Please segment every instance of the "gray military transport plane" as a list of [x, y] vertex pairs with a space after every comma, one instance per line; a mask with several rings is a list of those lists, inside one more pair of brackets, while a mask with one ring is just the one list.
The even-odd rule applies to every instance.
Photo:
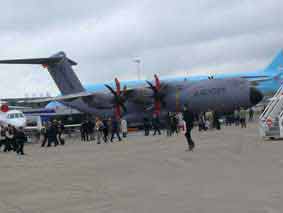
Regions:
[[0, 64], [40, 64], [48, 70], [60, 91], [62, 95], [57, 97], [39, 99], [31, 102], [35, 103], [57, 101], [86, 113], [102, 116], [123, 116], [130, 122], [140, 122], [145, 114], [157, 113], [162, 115], [166, 112], [171, 111], [179, 111], [186, 103], [195, 113], [211, 110], [222, 112], [230, 112], [239, 107], [243, 107], [247, 108], [255, 105], [262, 100], [262, 94], [250, 84], [250, 82], [241, 78], [233, 78], [202, 80], [195, 82], [187, 80], [165, 80], [161, 82], [155, 74], [155, 81], [140, 81], [128, 88], [126, 84], [122, 82], [123, 86], [122, 90], [119, 80], [115, 78], [115, 84], [111, 85], [105, 85], [105, 89], [101, 91], [87, 91], [83, 86], [71, 67], [78, 64], [67, 57], [64, 52], [60, 52], [47, 58], [20, 59], [10, 60], [1, 60]]

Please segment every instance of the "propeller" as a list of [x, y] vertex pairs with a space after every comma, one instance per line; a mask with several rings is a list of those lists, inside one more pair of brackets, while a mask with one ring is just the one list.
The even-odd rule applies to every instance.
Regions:
[[127, 109], [125, 105], [126, 100], [126, 96], [125, 98], [127, 88], [125, 85], [122, 92], [121, 90], [120, 83], [118, 79], [116, 77], [115, 79], [116, 91], [110, 86], [106, 84], [105, 83], [105, 87], [107, 87], [114, 97], [115, 113], [116, 118], [120, 118], [121, 116], [121, 107], [124, 112], [127, 112]]
[[150, 88], [153, 92], [152, 98], [154, 99], [154, 110], [157, 115], [160, 115], [161, 107], [162, 106], [166, 106], [166, 104], [164, 100], [165, 95], [164, 91], [165, 87], [165, 85], [162, 85], [157, 75], [156, 74], [154, 75], [155, 81], [155, 85], [153, 85], [150, 81], [146, 81]]

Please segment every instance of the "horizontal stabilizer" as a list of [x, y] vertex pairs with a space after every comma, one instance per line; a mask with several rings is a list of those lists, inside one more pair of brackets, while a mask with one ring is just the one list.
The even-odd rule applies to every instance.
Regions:
[[[64, 58], [60, 57], [51, 57], [49, 58], [40, 58], [24, 59], [20, 59], [4, 60], [0, 60], [0, 64], [40, 64], [47, 65], [54, 64], [59, 62]], [[77, 63], [69, 59], [68, 60], [71, 65], [76, 65]]]

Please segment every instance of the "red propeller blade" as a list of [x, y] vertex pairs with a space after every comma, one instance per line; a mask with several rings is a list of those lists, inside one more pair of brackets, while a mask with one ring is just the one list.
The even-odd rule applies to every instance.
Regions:
[[158, 92], [160, 90], [161, 86], [160, 80], [159, 79], [157, 75], [156, 74], [154, 75], [155, 81], [155, 86]]
[[[155, 108], [155, 114], [159, 116], [160, 114], [161, 107], [161, 103], [160, 100], [155, 100], [154, 106]], [[154, 75], [155, 81], [155, 87], [158, 92], [160, 91], [161, 85], [160, 81], [157, 75], [156, 74]]]
[[160, 114], [161, 106], [161, 102], [159, 101], [155, 101], [154, 108], [155, 106], [155, 112], [154, 113], [159, 116]]
[[115, 108], [115, 113], [116, 119], [120, 119], [121, 117], [121, 109], [119, 105], [118, 104]]
[[118, 97], [120, 95], [121, 91], [120, 87], [120, 83], [118, 79], [116, 78], [115, 77], [116, 90]]
[[[115, 113], [116, 119], [120, 119], [121, 115], [121, 109], [119, 104], [118, 103], [115, 107]], [[119, 97], [121, 93], [120, 83], [118, 79], [116, 77], [115, 79], [116, 89], [116, 93]]]

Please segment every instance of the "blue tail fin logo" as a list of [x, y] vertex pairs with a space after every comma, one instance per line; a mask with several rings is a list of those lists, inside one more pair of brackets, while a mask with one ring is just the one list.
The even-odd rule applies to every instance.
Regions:
[[269, 72], [269, 73], [271, 72], [276, 73], [283, 72], [283, 50], [280, 50], [279, 52], [270, 64], [266, 67], [265, 72]]

